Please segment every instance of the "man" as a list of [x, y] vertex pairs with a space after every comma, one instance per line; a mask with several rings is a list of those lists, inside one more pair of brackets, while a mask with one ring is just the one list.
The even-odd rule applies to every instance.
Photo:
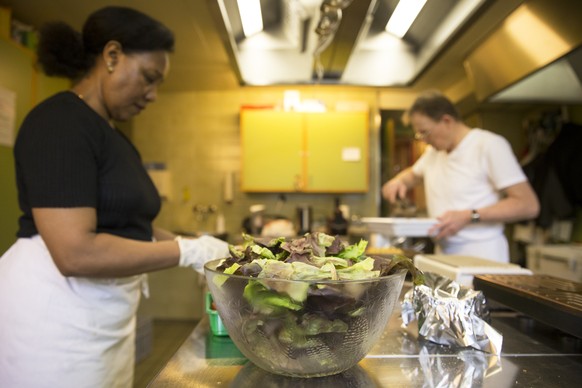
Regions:
[[415, 134], [415, 139], [425, 141], [428, 147], [418, 161], [384, 184], [382, 191], [383, 197], [392, 203], [406, 196], [406, 191], [424, 181], [428, 215], [437, 219], [437, 224], [428, 232], [436, 238], [438, 252], [443, 253], [475, 256], [502, 262], [509, 262], [509, 249], [504, 233], [504, 223], [534, 218], [539, 214], [539, 202], [506, 139], [489, 131], [477, 128], [471, 129], [461, 121], [458, 112], [450, 100], [438, 92], [430, 91], [419, 96], [409, 110], [408, 115]]

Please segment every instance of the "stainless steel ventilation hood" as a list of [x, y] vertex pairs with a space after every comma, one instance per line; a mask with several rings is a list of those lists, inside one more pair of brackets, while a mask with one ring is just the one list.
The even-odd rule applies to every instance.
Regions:
[[446, 46], [450, 39], [462, 29], [476, 12], [485, 4], [487, 0], [448, 0], [428, 1], [404, 38], [399, 40], [384, 30], [387, 22], [399, 0], [354, 0], [341, 10], [341, 21], [331, 40], [319, 55], [313, 55], [321, 49], [322, 41], [315, 30], [322, 19], [322, 5], [327, 0], [261, 0], [264, 30], [256, 35], [245, 37], [242, 31], [236, 0], [218, 0], [220, 30], [241, 85], [301, 84], [324, 83], [387, 87], [394, 86], [410, 86], [414, 80]]
[[465, 62], [465, 68], [473, 84], [477, 101], [501, 102], [582, 103], [582, 2], [578, 0], [530, 0], [520, 6], [483, 42], [470, 54]]
[[521, 102], [544, 103], [558, 103], [563, 104], [582, 103], [582, 48], [579, 48], [562, 58], [528, 76], [523, 80], [516, 83], [489, 98], [491, 102], [512, 102], [517, 101]]

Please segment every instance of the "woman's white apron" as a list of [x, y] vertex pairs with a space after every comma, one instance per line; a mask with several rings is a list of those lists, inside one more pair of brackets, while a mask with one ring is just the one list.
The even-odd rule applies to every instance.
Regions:
[[97, 279], [65, 277], [58, 271], [41, 237], [37, 236], [31, 238], [20, 238], [0, 259], [0, 386], [4, 388], [131, 387], [133, 383], [135, 344], [135, 315], [140, 297], [141, 276], [113, 279]]

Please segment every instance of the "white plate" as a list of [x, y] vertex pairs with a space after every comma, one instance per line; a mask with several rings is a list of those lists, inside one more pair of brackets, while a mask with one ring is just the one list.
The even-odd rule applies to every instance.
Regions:
[[360, 220], [366, 225], [369, 232], [382, 234], [386, 236], [413, 237], [425, 237], [429, 236], [428, 232], [431, 227], [437, 223], [437, 220], [432, 218], [405, 218], [383, 217], [364, 217]]

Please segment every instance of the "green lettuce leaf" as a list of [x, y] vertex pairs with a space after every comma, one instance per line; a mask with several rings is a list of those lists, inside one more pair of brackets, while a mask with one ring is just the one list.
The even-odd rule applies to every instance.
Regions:
[[[228, 279], [228, 277], [223, 275], [217, 275], [213, 278], [213, 282], [219, 287], [221, 287]], [[241, 266], [237, 263], [234, 263], [229, 267], [224, 270], [223, 273], [228, 274], [232, 274], [236, 272]]]
[[261, 257], [272, 260], [276, 260], [276, 258], [272, 251], [270, 250], [266, 247], [262, 247], [258, 245], [253, 245], [252, 247], [252, 251]]
[[302, 305], [293, 301], [289, 296], [280, 293], [269, 289], [259, 281], [249, 281], [243, 292], [243, 296], [253, 308], [255, 312], [268, 315], [273, 315], [284, 314], [286, 310], [292, 310], [297, 311], [302, 309]]
[[342, 258], [330, 256], [328, 257], [323, 257], [313, 256], [310, 260], [312, 263], [318, 267], [322, 267], [324, 265], [328, 263], [332, 263], [334, 266], [344, 268], [349, 266], [350, 264], [347, 260]]
[[374, 259], [369, 257], [349, 267], [336, 270], [340, 280], [357, 280], [364, 279], [375, 278], [380, 276], [380, 271], [374, 271]]
[[365, 252], [368, 242], [362, 239], [359, 243], [348, 246], [337, 255], [341, 258], [348, 259], [358, 261], [365, 256]]

